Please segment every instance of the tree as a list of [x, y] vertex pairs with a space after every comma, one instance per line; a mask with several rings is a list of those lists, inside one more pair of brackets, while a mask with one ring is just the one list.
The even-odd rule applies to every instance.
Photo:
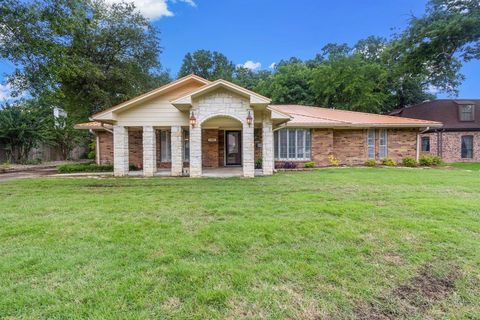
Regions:
[[312, 78], [312, 69], [307, 66], [304, 62], [295, 58], [288, 61], [282, 61], [277, 65], [274, 73], [267, 78], [260, 80], [258, 84], [255, 88], [256, 91], [261, 94], [271, 98], [274, 103], [286, 104], [290, 103], [310, 105], [314, 103], [314, 95], [311, 89], [310, 82]]
[[462, 62], [480, 58], [480, 2], [476, 0], [430, 0], [425, 14], [420, 17], [412, 17], [408, 27], [405, 31], [398, 35], [393, 43], [394, 54], [392, 58], [404, 65], [413, 76], [421, 76], [424, 82], [450, 93], [455, 93], [463, 77], [459, 72]]
[[160, 67], [158, 56], [160, 52], [158, 30], [130, 4], [125, 3], [109, 5], [100, 0], [35, 0], [27, 2], [12, 0], [3, 0], [0, 5], [0, 14], [2, 21], [0, 28], [0, 56], [14, 63], [17, 69], [7, 78], [18, 94], [26, 89], [31, 96], [53, 105], [60, 106], [71, 114], [75, 114], [84, 119], [89, 115], [135, 96], [159, 85], [166, 78]]
[[63, 160], [67, 160], [71, 151], [83, 141], [85, 141], [85, 136], [82, 131], [74, 129], [74, 125], [78, 122], [74, 118], [66, 116], [61, 116], [55, 117], [52, 111], [47, 119], [45, 128], [42, 131], [42, 138], [46, 143], [59, 149]]
[[44, 140], [42, 133], [46, 126], [46, 118], [44, 110], [38, 108], [34, 108], [25, 104], [7, 105], [0, 109], [0, 143], [4, 145], [10, 162], [17, 163], [23, 163], [27, 160], [29, 152], [40, 142]]
[[271, 74], [271, 72], [266, 70], [254, 71], [250, 69], [240, 66], [235, 69], [233, 80], [233, 82], [247, 89], [255, 91], [255, 87], [256, 88], [260, 81], [266, 80]]
[[332, 56], [320, 66], [314, 70], [311, 83], [312, 89], [315, 95], [315, 102], [320, 105], [328, 107], [332, 107], [349, 110], [379, 113], [384, 110], [384, 106], [389, 96], [386, 87], [387, 71], [380, 65], [376, 63], [363, 60], [360, 55], [355, 55], [351, 56]]
[[212, 81], [219, 79], [232, 80], [235, 69], [235, 65], [223, 54], [215, 51], [212, 52], [208, 50], [198, 50], [191, 53], [187, 53], [184, 58], [179, 72], [178, 77], [186, 76], [190, 74], [194, 74]]

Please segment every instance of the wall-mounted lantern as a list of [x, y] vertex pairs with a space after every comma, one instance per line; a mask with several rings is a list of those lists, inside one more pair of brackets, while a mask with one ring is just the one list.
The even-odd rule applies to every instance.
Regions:
[[251, 112], [249, 109], [248, 114], [246, 120], [248, 125], [251, 126], [252, 122], [253, 122], [253, 118], [251, 114]]
[[189, 122], [192, 128], [194, 128], [196, 124], [196, 119], [194, 114], [193, 111], [192, 111], [190, 115]]

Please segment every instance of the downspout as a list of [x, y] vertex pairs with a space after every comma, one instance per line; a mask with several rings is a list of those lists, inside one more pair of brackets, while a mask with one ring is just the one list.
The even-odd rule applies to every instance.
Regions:
[[431, 128], [429, 127], [425, 127], [427, 128], [423, 130], [417, 134], [417, 141], [416, 156], [416, 160], [418, 163], [420, 156], [420, 135], [426, 132]]

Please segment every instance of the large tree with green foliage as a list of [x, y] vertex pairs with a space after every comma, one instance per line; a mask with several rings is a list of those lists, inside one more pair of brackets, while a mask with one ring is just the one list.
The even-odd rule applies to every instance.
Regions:
[[480, 2], [476, 0], [430, 0], [425, 14], [420, 17], [413, 17], [405, 31], [398, 35], [392, 43], [392, 60], [403, 65], [405, 70], [414, 77], [421, 78], [423, 82], [447, 92], [456, 93], [457, 89], [463, 78], [459, 72], [462, 62], [480, 58]]
[[135, 96], [152, 88], [167, 80], [165, 74], [161, 72], [158, 57], [160, 52], [158, 32], [150, 22], [136, 11], [134, 5], [125, 3], [108, 5], [103, 0], [35, 0], [27, 2], [12, 0], [3, 0], [0, 5], [0, 15], [2, 19], [0, 26], [0, 56], [14, 63], [17, 68], [8, 79], [18, 93], [25, 91], [43, 103], [62, 107], [71, 114], [77, 114], [84, 118], [90, 114]]
[[203, 50], [197, 50], [192, 53], [187, 53], [183, 59], [181, 67], [179, 72], [178, 77], [182, 77], [190, 74], [194, 74], [209, 80], [215, 80], [219, 79], [232, 80], [235, 69], [235, 65], [223, 54], [215, 51]]

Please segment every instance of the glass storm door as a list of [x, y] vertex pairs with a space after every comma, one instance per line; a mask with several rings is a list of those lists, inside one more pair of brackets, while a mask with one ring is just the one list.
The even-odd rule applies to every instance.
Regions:
[[225, 163], [227, 165], [241, 165], [241, 131], [226, 131], [225, 148], [225, 156], [226, 154]]

